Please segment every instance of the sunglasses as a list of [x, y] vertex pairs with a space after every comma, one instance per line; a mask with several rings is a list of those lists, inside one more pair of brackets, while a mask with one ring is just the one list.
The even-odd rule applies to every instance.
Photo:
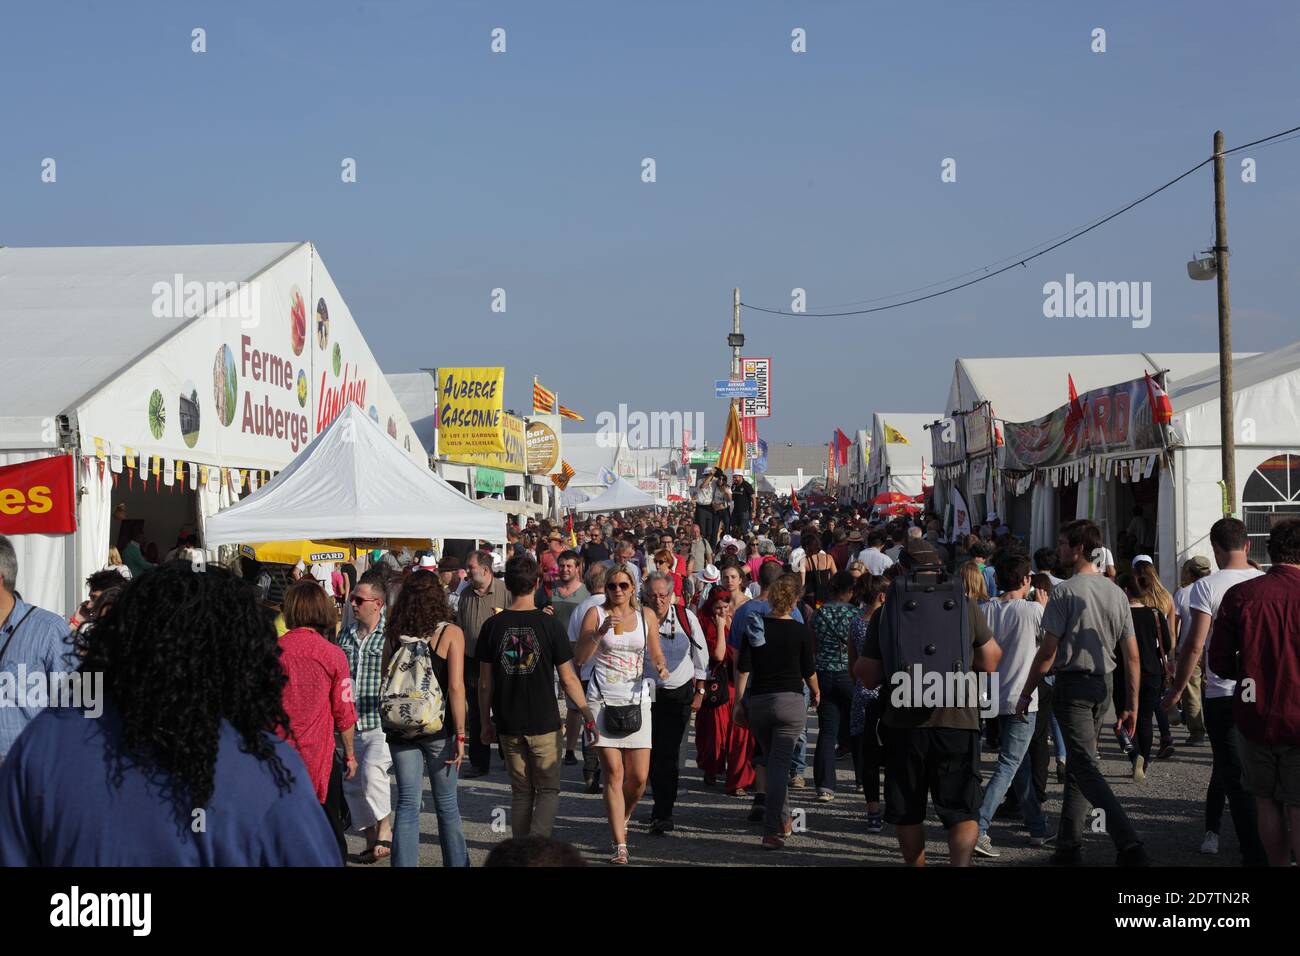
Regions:
[[616, 590], [620, 591], [632, 589], [632, 584], [629, 582], [611, 582], [606, 585], [606, 590]]
[[358, 606], [369, 601], [377, 601], [380, 599], [374, 598], [366, 598], [359, 596], [352, 596], [348, 602], [354, 606]]

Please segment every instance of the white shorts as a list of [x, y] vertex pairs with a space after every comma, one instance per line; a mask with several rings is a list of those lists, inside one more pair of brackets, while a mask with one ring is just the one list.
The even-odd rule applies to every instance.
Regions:
[[343, 790], [352, 818], [354, 830], [363, 830], [374, 826], [391, 813], [391, 789], [389, 773], [392, 763], [391, 755], [383, 729], [376, 729], [357, 732], [354, 739], [354, 748], [358, 765], [357, 773], [351, 780], [343, 779]]

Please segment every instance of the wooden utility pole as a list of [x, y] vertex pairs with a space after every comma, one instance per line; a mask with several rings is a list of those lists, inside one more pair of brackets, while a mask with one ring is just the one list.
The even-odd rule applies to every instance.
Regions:
[[1214, 249], [1216, 264], [1220, 381], [1221, 468], [1224, 490], [1223, 510], [1226, 515], [1236, 514], [1237, 506], [1235, 475], [1235, 437], [1233, 407], [1232, 365], [1228, 263], [1229, 255], [1226, 213], [1226, 198], [1224, 164], [1224, 133], [1215, 131], [1213, 143], [1213, 163], [1216, 235]]

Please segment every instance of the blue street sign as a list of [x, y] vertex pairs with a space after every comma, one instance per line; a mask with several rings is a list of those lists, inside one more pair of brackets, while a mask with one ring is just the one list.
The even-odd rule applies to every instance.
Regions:
[[743, 381], [721, 380], [715, 380], [715, 398], [757, 398], [759, 394], [759, 385], [757, 380], [749, 379]]

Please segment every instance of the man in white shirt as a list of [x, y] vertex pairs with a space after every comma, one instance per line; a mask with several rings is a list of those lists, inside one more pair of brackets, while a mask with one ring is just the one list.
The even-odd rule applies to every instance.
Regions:
[[1248, 564], [1249, 541], [1244, 523], [1234, 518], [1221, 518], [1210, 528], [1210, 541], [1218, 571], [1196, 581], [1190, 591], [1191, 629], [1179, 652], [1177, 671], [1171, 688], [1160, 705], [1166, 709], [1178, 703], [1187, 688], [1197, 661], [1201, 661], [1204, 669], [1203, 714], [1213, 754], [1213, 776], [1218, 779], [1228, 800], [1244, 866], [1267, 866], [1267, 858], [1258, 833], [1257, 804], [1243, 783], [1241, 762], [1232, 714], [1232, 702], [1237, 682], [1219, 677], [1209, 666], [1207, 653], [1212, 639], [1213, 623], [1224, 595], [1235, 585], [1259, 576], [1264, 573]]
[[884, 541], [884, 537], [880, 531], [871, 531], [867, 537], [867, 547], [858, 555], [858, 560], [866, 565], [868, 573], [877, 576], [882, 575], [896, 562], [881, 551]]
[[[610, 566], [602, 562], [587, 569], [584, 582], [591, 596], [577, 605], [569, 619], [566, 631], [571, 646], [575, 648], [581, 632], [582, 622], [590, 608], [605, 605], [605, 580]], [[599, 793], [601, 789], [599, 762], [595, 747], [588, 747], [584, 737], [583, 744], [584, 780], [587, 793]], [[585, 695], [588, 691], [588, 684], [595, 666], [596, 655], [579, 667], [579, 676]]]
[[1044, 845], [1048, 827], [1031, 780], [1031, 762], [1026, 758], [1038, 718], [1037, 690], [1031, 694], [1025, 720], [1015, 714], [1018, 696], [1025, 684], [1036, 653], [1047, 595], [1036, 601], [1024, 600], [1030, 585], [1030, 561], [1024, 554], [1003, 553], [994, 563], [1000, 595], [982, 608], [1002, 654], [996, 673], [997, 717], [1000, 745], [997, 764], [985, 790], [980, 812], [979, 831], [974, 852], [987, 857], [999, 857], [988, 835], [989, 826], [1008, 789], [1013, 790], [1029, 830], [1032, 844]]
[[650, 659], [646, 661], [646, 678], [655, 680], [656, 686], [651, 712], [652, 741], [650, 779], [654, 800], [649, 826], [651, 835], [665, 836], [673, 830], [672, 816], [679, 785], [680, 748], [688, 725], [704, 700], [704, 685], [709, 675], [709, 660], [704, 636], [695, 612], [674, 603], [673, 579], [659, 570], [648, 574], [646, 602], [660, 620], [659, 638], [669, 673], [667, 678], [659, 678]]

